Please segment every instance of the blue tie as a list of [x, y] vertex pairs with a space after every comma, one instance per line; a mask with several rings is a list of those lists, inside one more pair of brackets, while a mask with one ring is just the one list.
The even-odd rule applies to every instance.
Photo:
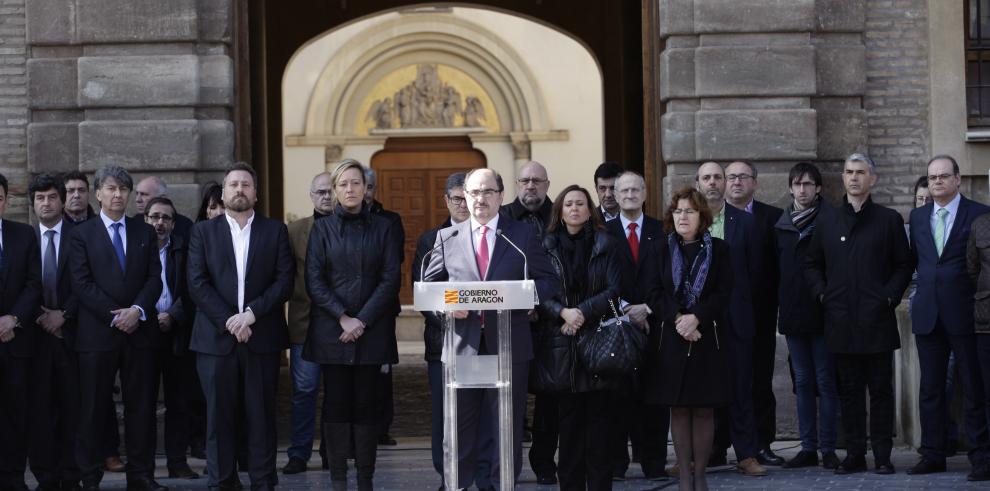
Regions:
[[123, 241], [120, 230], [123, 224], [121, 223], [113, 223], [112, 226], [114, 230], [113, 241], [113, 245], [122, 271], [125, 271], [125, 255]]

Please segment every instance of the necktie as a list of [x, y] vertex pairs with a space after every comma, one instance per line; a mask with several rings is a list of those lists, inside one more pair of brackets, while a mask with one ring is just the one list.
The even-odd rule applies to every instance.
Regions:
[[638, 262], [639, 244], [640, 246], [638, 235], [636, 234], [636, 230], [638, 225], [635, 223], [630, 223], [627, 227], [629, 231], [627, 238], [634, 261], [634, 262]]
[[936, 213], [937, 217], [937, 223], [934, 232], [934, 237], [937, 254], [940, 258], [944, 248], [945, 236], [947, 225], [947, 220], [948, 210], [944, 208], [939, 208]]
[[54, 239], [56, 232], [52, 230], [45, 231], [45, 236], [47, 243], [45, 251], [42, 275], [44, 302], [46, 306], [53, 308], [57, 307], [56, 283], [57, 271], [57, 259]]
[[113, 223], [112, 226], [114, 230], [113, 240], [112, 240], [114, 249], [116, 253], [122, 271], [125, 271], [125, 255], [122, 237], [120, 233], [121, 223]]
[[487, 241], [487, 226], [482, 225], [481, 228], [481, 234], [482, 232], [480, 243], [476, 257], [477, 262], [481, 279], [484, 280], [487, 275], [487, 271], [489, 264], [489, 247]]

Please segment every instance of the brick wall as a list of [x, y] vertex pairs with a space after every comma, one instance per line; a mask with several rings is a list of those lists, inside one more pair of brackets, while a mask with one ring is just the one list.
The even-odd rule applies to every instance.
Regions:
[[864, 99], [864, 106], [867, 112], [869, 153], [877, 161], [881, 171], [881, 179], [873, 195], [876, 202], [895, 207], [904, 213], [911, 208], [913, 201], [912, 191], [915, 180], [926, 172], [926, 162], [930, 155], [929, 126], [928, 16], [926, 0], [867, 0], [866, 5], [866, 29], [865, 33], [867, 90]]
[[28, 116], [27, 103], [26, 63], [25, 0], [1, 0], [0, 5], [0, 171], [9, 181], [11, 197], [4, 217], [16, 220], [26, 220], [28, 209], [25, 195], [29, 176], [26, 170], [26, 134], [25, 130]]

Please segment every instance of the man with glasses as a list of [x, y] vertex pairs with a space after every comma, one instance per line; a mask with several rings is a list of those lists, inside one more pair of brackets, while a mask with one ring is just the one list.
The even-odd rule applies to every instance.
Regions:
[[[521, 280], [527, 277], [535, 280], [539, 299], [546, 298], [556, 293], [558, 281], [547, 256], [532, 227], [499, 214], [504, 192], [498, 174], [493, 169], [481, 168], [470, 171], [465, 178], [465, 192], [470, 218], [438, 232], [423, 281], [494, 281]], [[450, 488], [466, 488], [473, 481], [476, 460], [481, 442], [477, 437], [483, 406], [488, 406], [491, 415], [497, 414], [497, 391], [493, 389], [463, 389], [458, 391], [458, 483], [445, 483]], [[512, 335], [513, 447], [515, 478], [520, 474], [522, 462], [521, 441], [525, 409], [529, 361], [534, 357], [528, 311], [518, 310], [511, 313]], [[456, 353], [443, 352], [441, 358], [445, 363], [454, 356], [496, 354], [498, 345], [498, 317], [495, 311], [458, 311], [451, 314], [457, 320], [453, 334]], [[499, 488], [500, 466], [497, 460], [491, 468], [491, 480], [494, 487]], [[522, 255], [511, 245], [510, 241], [522, 250]], [[444, 441], [445, 453], [453, 450], [445, 448], [450, 442]], [[494, 454], [498, 455], [497, 442]]]
[[753, 339], [753, 380], [752, 385], [754, 414], [756, 419], [758, 452], [756, 458], [761, 465], [783, 466], [784, 460], [773, 452], [769, 445], [775, 441], [776, 431], [776, 401], [773, 391], [773, 375], [776, 356], [777, 317], [778, 305], [777, 291], [779, 278], [777, 266], [774, 226], [783, 214], [781, 209], [756, 200], [754, 196], [758, 185], [756, 165], [743, 161], [733, 161], [725, 169], [728, 186], [726, 201], [735, 208], [745, 211], [753, 217], [752, 233], [749, 237], [753, 270], [759, 272], [751, 277], [753, 291], [762, 292], [754, 300], [755, 335]]
[[[307, 471], [307, 465], [311, 456], [315, 430], [316, 399], [320, 389], [321, 365], [304, 360], [302, 354], [309, 326], [310, 304], [305, 278], [305, 264], [310, 232], [315, 222], [332, 214], [334, 203], [330, 172], [323, 172], [313, 177], [309, 193], [314, 208], [313, 215], [288, 223], [287, 229], [296, 267], [294, 290], [288, 306], [288, 329], [290, 345], [290, 373], [292, 386], [291, 417], [292, 426], [290, 444], [287, 450], [288, 461], [282, 470], [283, 474], [295, 474]], [[325, 446], [321, 439], [321, 456]]]
[[542, 238], [551, 215], [553, 202], [547, 196], [550, 183], [546, 168], [537, 161], [529, 161], [519, 169], [516, 181], [517, 189], [517, 198], [510, 203], [501, 207], [501, 213], [508, 216], [517, 221], [529, 223], [538, 234], [538, 238]]
[[159, 196], [146, 201], [144, 220], [154, 228], [157, 236], [158, 255], [161, 266], [162, 291], [156, 306], [158, 312], [157, 323], [161, 338], [159, 349], [160, 370], [164, 389], [165, 417], [164, 441], [169, 478], [195, 479], [200, 476], [187, 465], [186, 450], [190, 443], [194, 421], [192, 387], [196, 387], [195, 358], [188, 350], [189, 336], [189, 325], [184, 308], [191, 301], [187, 297], [185, 274], [185, 241], [174, 232], [177, 213], [173, 203], [167, 198]]
[[[846, 193], [839, 211], [817, 217], [815, 230], [805, 256], [805, 277], [813, 298], [817, 299], [823, 310], [826, 347], [833, 354], [839, 379], [839, 396], [847, 455], [834, 472], [838, 474], [865, 472], [867, 431], [866, 391], [869, 390], [870, 412], [869, 440], [872, 446], [877, 474], [892, 474], [896, 471], [890, 459], [894, 426], [893, 352], [901, 346], [895, 313], [912, 275], [913, 263], [900, 213], [872, 202], [870, 193], [877, 180], [876, 165], [871, 158], [863, 154], [852, 154], [845, 160], [842, 177]], [[939, 384], [946, 380], [943, 372]]]
[[922, 430], [919, 462], [909, 470], [908, 474], [926, 474], [945, 471], [949, 440], [946, 433], [946, 415], [949, 407], [945, 386], [950, 354], [954, 355], [964, 397], [964, 417], [972, 471], [968, 477], [973, 481], [990, 480], [990, 438], [987, 426], [986, 402], [977, 355], [973, 316], [975, 287], [966, 270], [966, 250], [972, 223], [978, 217], [990, 211], [988, 207], [960, 195], [961, 178], [957, 162], [950, 155], [938, 155], [929, 160], [927, 182], [932, 202], [914, 209], [910, 216], [910, 243], [917, 269], [917, 287], [911, 311], [912, 329], [915, 336], [921, 375], [919, 401]]
[[[147, 207], [151, 200], [157, 197], [167, 197], [168, 187], [164, 180], [157, 176], [150, 176], [138, 182], [134, 189], [135, 199], [135, 207], [138, 216], [145, 214]], [[192, 220], [187, 217], [176, 212], [174, 218], [172, 234], [181, 237], [184, 243], [188, 243], [189, 235], [193, 224]]]

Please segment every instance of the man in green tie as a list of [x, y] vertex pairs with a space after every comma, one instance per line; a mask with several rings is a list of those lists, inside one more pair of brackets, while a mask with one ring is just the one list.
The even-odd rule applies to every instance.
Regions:
[[913, 255], [917, 265], [918, 279], [911, 315], [921, 373], [919, 404], [922, 431], [919, 462], [909, 470], [908, 474], [926, 474], [945, 471], [948, 442], [945, 422], [948, 403], [944, 387], [950, 352], [954, 353], [958, 375], [964, 394], [965, 433], [970, 447], [969, 457], [972, 468], [969, 480], [990, 480], [990, 436], [987, 428], [985, 391], [981, 379], [973, 314], [974, 285], [966, 270], [966, 248], [972, 223], [978, 217], [990, 211], [988, 207], [965, 198], [959, 192], [961, 180], [958, 164], [950, 155], [940, 155], [931, 159], [927, 167], [928, 186], [933, 202], [915, 209], [910, 216], [910, 235]]

